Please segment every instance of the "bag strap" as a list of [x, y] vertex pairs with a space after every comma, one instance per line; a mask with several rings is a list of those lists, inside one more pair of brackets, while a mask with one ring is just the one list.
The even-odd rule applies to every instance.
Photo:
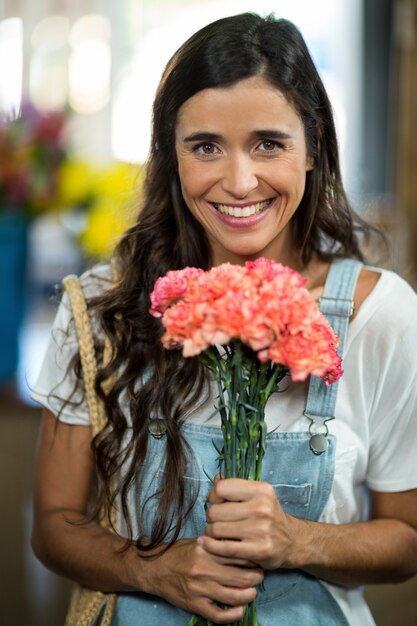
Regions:
[[[83, 290], [78, 277], [73, 274], [63, 279], [63, 284], [70, 300], [79, 346], [79, 350], [88, 409], [93, 437], [105, 427], [107, 420], [103, 403], [96, 393], [95, 386], [97, 371], [97, 362], [92, 324]], [[95, 624], [102, 626], [110, 626], [114, 612], [117, 599], [117, 595], [93, 591], [77, 585], [73, 593], [69, 610], [66, 619], [65, 626], [91, 626]], [[103, 511], [100, 517], [100, 525], [111, 531], [115, 531], [117, 520], [117, 512], [114, 505]], [[104, 348], [103, 361], [104, 365], [108, 364], [112, 355], [112, 347], [110, 341], [106, 335]], [[102, 384], [105, 391], [110, 387], [113, 381], [113, 376]], [[115, 273], [113, 268], [113, 278]]]
[[[79, 346], [79, 350], [88, 409], [93, 437], [103, 429], [107, 420], [102, 400], [97, 395], [95, 388], [95, 383], [97, 372], [97, 364], [92, 325], [82, 287], [77, 276], [71, 275], [63, 279], [63, 284], [70, 300]], [[97, 618], [101, 615], [100, 622], [101, 626], [110, 626], [117, 598], [116, 594], [105, 594], [77, 586], [74, 592], [66, 619], [65, 626], [90, 626], [97, 623]], [[100, 517], [100, 525], [113, 532], [117, 522], [117, 513], [114, 506], [110, 506]], [[106, 336], [103, 360], [106, 365], [109, 361], [112, 353], [111, 344]]]
[[95, 383], [97, 372], [97, 364], [92, 325], [82, 287], [77, 276], [71, 275], [63, 279], [63, 284], [68, 295], [71, 305], [79, 346], [79, 350], [86, 396], [86, 397], [93, 437], [104, 428], [106, 421], [105, 411], [101, 401], [98, 397], [95, 390]]
[[[97, 374], [97, 363], [92, 323], [89, 314], [83, 290], [78, 277], [72, 274], [63, 279], [63, 284], [70, 301], [78, 340], [83, 379], [93, 439], [106, 426], [107, 418], [102, 400], [97, 394], [95, 388], [95, 382]], [[103, 510], [100, 519], [100, 525], [111, 530], [116, 529], [117, 513], [115, 506], [110, 506], [107, 511]], [[104, 364], [108, 363], [113, 352], [110, 342], [106, 336], [103, 359]], [[113, 376], [102, 385], [107, 387], [113, 382]]]

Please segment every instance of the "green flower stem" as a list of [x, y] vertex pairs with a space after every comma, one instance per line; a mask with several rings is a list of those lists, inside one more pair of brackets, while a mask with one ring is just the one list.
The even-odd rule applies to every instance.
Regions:
[[[229, 345], [223, 347], [224, 354], [220, 353], [214, 345], [200, 355], [201, 361], [212, 373], [217, 384], [218, 398], [216, 409], [220, 415], [223, 435], [223, 446], [218, 459], [219, 469], [225, 478], [235, 477], [253, 480], [262, 480], [262, 464], [267, 446], [267, 428], [265, 420], [265, 408], [269, 398], [277, 389], [278, 384], [289, 370], [283, 366], [270, 363], [260, 363], [253, 351], [237, 340], [232, 340]], [[226, 626], [258, 626], [256, 600], [248, 605], [242, 620]], [[211, 626], [211, 622], [194, 615], [187, 626]]]

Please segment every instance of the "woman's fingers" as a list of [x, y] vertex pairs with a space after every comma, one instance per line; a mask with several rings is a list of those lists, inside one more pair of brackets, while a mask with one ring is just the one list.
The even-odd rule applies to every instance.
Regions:
[[[234, 566], [242, 568], [253, 569], [259, 570], [259, 566], [253, 561], [247, 559], [237, 558], [229, 559], [231, 558], [224, 558], [220, 557], [216, 559], [220, 564], [230, 566]], [[201, 544], [201, 547], [204, 542], [203, 537], [200, 543], [200, 539], [196, 540]], [[263, 571], [261, 568], [260, 570], [262, 573]]]
[[226, 559], [246, 559], [250, 560], [250, 557], [253, 556], [253, 545], [250, 543], [242, 541], [222, 539], [216, 539], [206, 535], [198, 538], [198, 541], [203, 548], [212, 555]]
[[221, 585], [213, 585], [211, 592], [211, 594], [218, 603], [230, 606], [244, 606], [253, 601], [256, 597], [256, 587], [244, 588], [228, 587]]
[[[215, 556], [206, 551], [196, 540], [185, 539], [177, 542], [157, 559], [152, 563], [156, 566], [154, 573], [153, 586], [161, 596], [170, 602], [191, 612], [202, 616], [216, 624], [231, 623], [238, 621], [242, 618], [245, 606], [256, 597], [256, 586], [263, 581], [263, 571], [258, 567], [239, 567], [240, 562], [246, 565], [251, 562], [245, 559], [227, 559]], [[230, 607], [225, 612], [218, 604]]]
[[226, 567], [222, 566], [221, 570], [216, 573], [216, 579], [218, 583], [227, 587], [232, 586], [237, 589], [243, 589], [253, 587], [262, 583], [264, 576], [263, 570], [260, 568], [247, 568], [227, 566]]
[[260, 481], [253, 481], [238, 479], [223, 479], [215, 482], [208, 496], [210, 504], [206, 512], [207, 523], [204, 536], [197, 541], [211, 554], [223, 558], [248, 560], [255, 563], [263, 569], [274, 569], [292, 562], [292, 554], [295, 548], [297, 536], [292, 519], [283, 510], [279, 502], [274, 489], [270, 484]]
[[[211, 554], [208, 562], [206, 556], [195, 561], [192, 566], [191, 575], [196, 579], [202, 580], [205, 586], [209, 581], [230, 588], [242, 589], [253, 587], [261, 583], [264, 577], [264, 573], [262, 569], [257, 566], [249, 567], [241, 567], [235, 564], [238, 562], [248, 563], [248, 560], [239, 559], [233, 560], [222, 558], [214, 558]], [[207, 554], [199, 544], [198, 549]]]
[[[200, 563], [190, 569], [191, 580], [190, 585], [190, 599], [187, 607], [189, 611], [203, 616], [216, 624], [229, 624], [242, 619], [246, 605], [256, 598], [256, 585], [261, 583], [263, 579], [263, 572], [258, 567], [257, 571], [222, 564], [225, 560], [210, 556], [212, 563], [209, 569]], [[220, 607], [224, 605], [226, 609]]]
[[224, 499], [218, 496], [217, 494], [217, 490], [216, 488], [218, 484], [222, 479], [220, 474], [216, 474], [213, 480], [213, 485], [208, 495], [207, 494], [207, 499], [210, 504], [216, 504], [224, 502]]
[[230, 624], [242, 620], [246, 606], [244, 605], [233, 607], [228, 607], [224, 609], [220, 607], [209, 599], [205, 598], [192, 610], [195, 614], [200, 615], [215, 624]]
[[206, 509], [206, 520], [209, 525], [220, 522], [230, 522], [234, 523], [247, 520], [255, 520], [259, 522], [263, 520], [271, 520], [284, 515], [273, 488], [270, 484], [258, 481], [252, 481], [237, 479], [217, 480], [207, 498], [210, 504]]
[[238, 541], [246, 540], [247, 541], [254, 541], [265, 536], [270, 531], [270, 527], [268, 523], [259, 519], [259, 523], [254, 525], [248, 524], [248, 520], [229, 522], [230, 521], [218, 522], [207, 524], [205, 531], [205, 535], [216, 539], [223, 540], [228, 539]]
[[211, 504], [219, 503], [225, 500], [233, 502], [240, 502], [247, 501], [259, 494], [263, 494], [270, 497], [275, 495], [273, 487], [268, 483], [234, 478], [224, 479], [217, 478], [218, 474], [215, 478], [214, 483], [207, 497]]
[[238, 502], [240, 503], [232, 502], [222, 501], [215, 504], [211, 504], [206, 510], [206, 520], [208, 524], [221, 521], [237, 522], [245, 519], [253, 513], [253, 509], [250, 505], [250, 503], [244, 502]]

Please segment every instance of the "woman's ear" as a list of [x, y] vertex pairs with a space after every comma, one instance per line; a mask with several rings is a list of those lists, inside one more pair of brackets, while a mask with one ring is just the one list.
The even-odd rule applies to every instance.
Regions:
[[315, 160], [313, 155], [309, 154], [310, 155], [307, 155], [306, 167], [306, 171], [311, 171], [313, 168], [314, 170], [314, 162]]
[[316, 145], [310, 153], [308, 154], [307, 159], [306, 171], [311, 171], [314, 167], [315, 161], [319, 158], [321, 149], [321, 140], [322, 134], [321, 127], [318, 125], [317, 130]]

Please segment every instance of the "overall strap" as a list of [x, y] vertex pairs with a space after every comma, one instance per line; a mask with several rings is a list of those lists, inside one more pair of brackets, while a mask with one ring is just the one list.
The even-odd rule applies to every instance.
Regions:
[[[362, 262], [352, 259], [340, 259], [332, 262], [325, 284], [323, 295], [319, 300], [320, 310], [325, 316], [339, 338], [338, 355], [343, 357], [349, 321], [354, 311], [354, 296], [357, 280], [362, 267]], [[309, 431], [312, 436], [310, 440], [310, 447], [315, 454], [320, 454], [326, 450], [328, 445], [327, 437], [328, 431], [326, 422], [335, 418], [335, 409], [338, 387], [338, 382], [328, 386], [318, 377], [311, 376], [304, 415], [310, 419]]]

